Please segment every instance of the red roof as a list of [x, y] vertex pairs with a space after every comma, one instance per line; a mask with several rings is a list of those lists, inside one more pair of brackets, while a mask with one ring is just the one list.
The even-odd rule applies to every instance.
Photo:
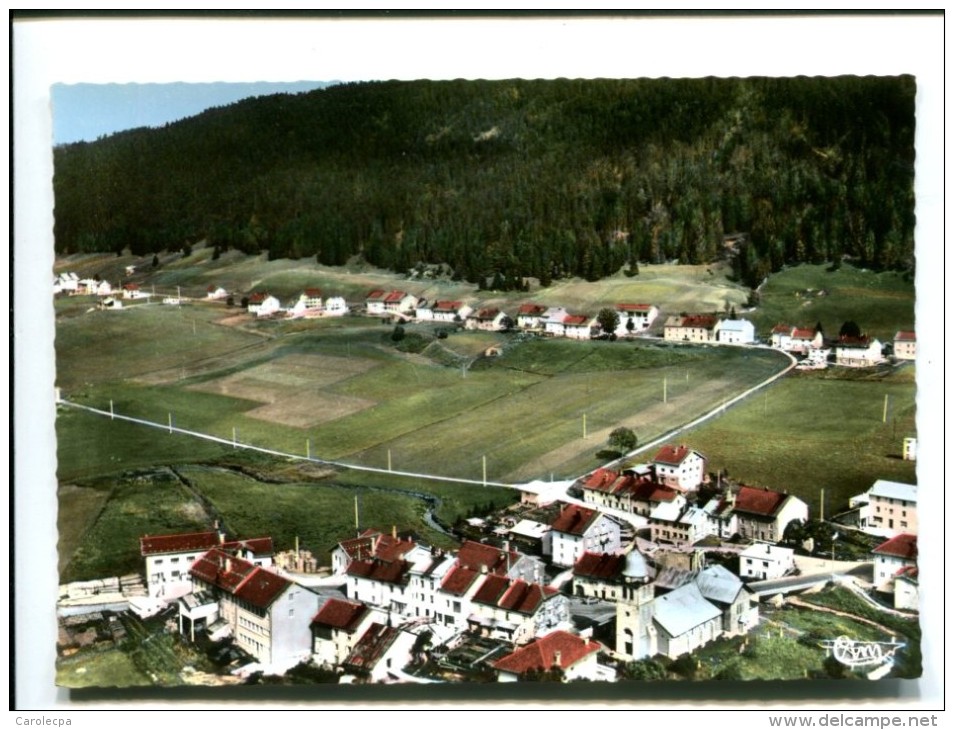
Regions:
[[387, 292], [380, 290], [373, 290], [369, 292], [366, 298], [368, 300], [373, 300], [382, 299], [386, 296]]
[[680, 324], [677, 326], [689, 328], [696, 328], [711, 329], [717, 324], [717, 317], [710, 315], [688, 315], [681, 318]]
[[772, 334], [790, 334], [794, 328], [786, 324], [778, 324], [772, 329]]
[[614, 580], [620, 577], [626, 565], [626, 555], [620, 555], [585, 552], [574, 565], [573, 571], [574, 575], [583, 577], [596, 578], [603, 580]]
[[545, 671], [555, 667], [566, 670], [602, 648], [600, 643], [585, 639], [565, 631], [558, 630], [533, 641], [496, 661], [493, 665], [497, 670], [515, 674], [525, 674], [532, 671]]
[[630, 489], [631, 493], [632, 499], [642, 501], [659, 503], [673, 501], [680, 493], [677, 489], [648, 480], [641, 480]]
[[126, 290], [132, 291], [139, 290], [139, 285], [135, 283], [128, 283], [123, 285], [123, 289]]
[[653, 307], [653, 305], [639, 303], [635, 304], [631, 303], [623, 303], [615, 305], [618, 311], [624, 311], [649, 312]]
[[496, 308], [487, 308], [478, 311], [476, 315], [471, 315], [475, 318], [481, 320], [492, 320], [500, 314], [500, 310]]
[[845, 348], [862, 348], [866, 349], [870, 344], [870, 339], [866, 334], [859, 337], [845, 336], [840, 336], [838, 340], [838, 346]]
[[886, 555], [909, 560], [916, 560], [918, 552], [917, 549], [917, 536], [913, 534], [905, 533], [895, 536], [873, 549], [873, 553], [881, 555]]
[[583, 483], [583, 488], [593, 490], [607, 492], [616, 491], [612, 488], [619, 477], [618, 472], [604, 468], [599, 468], [588, 477]]
[[792, 338], [795, 339], [813, 340], [816, 335], [815, 330], [807, 328], [802, 329], [794, 329], [792, 332]]
[[307, 297], [312, 298], [321, 296], [321, 289], [315, 288], [304, 288], [304, 293]]
[[384, 299], [385, 303], [392, 303], [401, 301], [406, 296], [407, 296], [406, 292], [400, 291], [392, 291], [386, 295]]
[[503, 576], [490, 574], [484, 577], [484, 580], [474, 595], [473, 600], [479, 603], [495, 606], [510, 584], [509, 580]]
[[410, 538], [404, 539], [385, 534], [373, 529], [367, 529], [358, 537], [343, 541], [339, 545], [348, 555], [352, 559], [367, 559], [374, 558], [388, 562], [400, 559], [415, 547], [416, 543]]
[[552, 530], [566, 534], [583, 535], [586, 531], [593, 523], [599, 515], [598, 511], [571, 504], [563, 507], [561, 511], [551, 525]]
[[318, 624], [346, 631], [352, 633], [356, 630], [362, 619], [368, 614], [369, 610], [364, 604], [335, 598], [331, 598], [325, 603], [312, 620], [312, 624]]
[[385, 654], [400, 634], [400, 630], [380, 623], [373, 623], [361, 637], [344, 663], [346, 667], [357, 670], [370, 671]]
[[773, 491], [768, 489], [742, 486], [736, 496], [734, 506], [734, 511], [743, 512], [770, 517], [774, 516], [788, 498], [787, 494]]
[[257, 607], [266, 608], [288, 587], [293, 584], [282, 576], [217, 549], [209, 551], [196, 561], [190, 570], [190, 574]]
[[916, 333], [912, 331], [898, 331], [894, 337], [894, 341], [907, 341], [916, 342]]
[[694, 452], [690, 448], [684, 445], [674, 446], [670, 445], [666, 445], [658, 451], [653, 460], [654, 462], [674, 466], [681, 465], [686, 458]]
[[527, 615], [531, 615], [535, 613], [545, 600], [559, 593], [557, 589], [521, 580], [510, 581], [503, 576], [487, 575], [473, 597], [474, 602], [518, 612]]
[[199, 550], [206, 551], [219, 544], [220, 540], [218, 533], [214, 531], [205, 532], [150, 536], [140, 537], [141, 556], [156, 554], [195, 551]]
[[441, 585], [442, 590], [458, 596], [465, 594], [479, 576], [480, 572], [458, 565], [446, 576]]
[[250, 295], [249, 300], [250, 303], [259, 303], [263, 302], [268, 295], [267, 293], [255, 292]]
[[505, 575], [513, 564], [522, 557], [519, 552], [503, 550], [494, 546], [468, 540], [462, 544], [457, 554], [458, 565], [478, 571], [485, 567], [491, 574]]
[[347, 574], [351, 576], [360, 577], [376, 581], [397, 584], [403, 583], [412, 564], [404, 560], [389, 562], [377, 559], [370, 560], [354, 560], [348, 565]]
[[432, 311], [442, 311], [455, 312], [462, 307], [462, 301], [436, 301]]
[[568, 315], [564, 318], [563, 322], [565, 326], [579, 326], [584, 325], [588, 323], [590, 318], [586, 315]]

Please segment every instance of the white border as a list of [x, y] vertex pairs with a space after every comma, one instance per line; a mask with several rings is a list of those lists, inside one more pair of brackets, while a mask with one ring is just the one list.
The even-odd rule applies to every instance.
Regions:
[[[508, 78], [777, 75], [914, 74], [917, 78], [917, 200], [919, 373], [919, 479], [924, 497], [943, 489], [943, 367], [942, 333], [943, 252], [943, 16], [686, 18], [607, 18], [368, 20], [172, 20], [18, 20], [12, 23], [15, 191], [14, 262], [15, 287], [14, 356], [15, 409], [16, 643], [17, 706], [28, 710], [77, 709], [53, 684], [55, 576], [55, 446], [50, 386], [54, 379], [52, 308], [49, 292], [53, 260], [49, 86], [55, 83], [107, 82], [358, 80], [393, 78]], [[896, 709], [939, 709], [943, 702], [942, 551], [922, 548], [925, 675]], [[923, 532], [944, 535], [941, 511], [924, 510]], [[870, 702], [865, 709], [892, 709], [890, 704]], [[768, 709], [757, 702], [741, 708]]]

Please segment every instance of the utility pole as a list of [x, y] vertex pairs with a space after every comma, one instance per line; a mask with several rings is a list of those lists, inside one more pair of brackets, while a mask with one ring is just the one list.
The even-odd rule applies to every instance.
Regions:
[[111, 420], [114, 420], [114, 410], [113, 401], [111, 398], [109, 402], [110, 406], [110, 414]]
[[233, 449], [236, 448], [237, 436], [237, 431], [235, 427], [233, 425], [232, 431], [232, 435]]
[[583, 438], [586, 439], [587, 435], [586, 414], [584, 413], [582, 418], [583, 434]]
[[889, 400], [889, 396], [890, 395], [886, 394], [884, 400], [883, 413], [882, 422], [885, 423], [887, 422], [887, 417]]
[[824, 495], [825, 491], [824, 488], [821, 488], [820, 493], [820, 513], [819, 520], [824, 522]]
[[664, 375], [663, 391], [664, 399], [664, 404], [668, 402], [667, 395], [667, 379]]
[[392, 462], [391, 451], [389, 448], [387, 451], [387, 457], [388, 471], [391, 472], [392, 470]]
[[484, 487], [487, 485], [487, 465], [486, 454], [482, 458], [483, 483]]
[[171, 435], [172, 431], [172, 420], [171, 411], [168, 415], [168, 424], [169, 432]]
[[310, 460], [311, 458], [310, 438], [306, 439], [306, 458]]

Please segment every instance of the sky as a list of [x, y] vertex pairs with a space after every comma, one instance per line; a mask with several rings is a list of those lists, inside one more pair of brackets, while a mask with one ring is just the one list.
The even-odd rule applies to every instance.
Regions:
[[226, 105], [249, 97], [282, 93], [300, 93], [328, 86], [328, 82], [299, 81], [287, 83], [272, 82], [236, 83], [196, 83], [54, 84], [51, 89], [54, 146], [81, 141], [92, 141], [115, 132], [141, 127], [156, 127], [198, 114], [211, 107]]

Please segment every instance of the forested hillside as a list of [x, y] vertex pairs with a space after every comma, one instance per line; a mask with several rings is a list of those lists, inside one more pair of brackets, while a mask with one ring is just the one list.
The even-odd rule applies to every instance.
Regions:
[[871, 268], [913, 267], [914, 78], [843, 77], [839, 78], [384, 82], [346, 84], [304, 94], [261, 97], [222, 107], [160, 129], [141, 129], [54, 149], [55, 237], [58, 253], [122, 250], [140, 254], [179, 247], [203, 239], [222, 250], [268, 251], [271, 258], [316, 256], [319, 262], [337, 266], [358, 253], [372, 264], [401, 271], [421, 262], [447, 265], [455, 278], [513, 285], [530, 276], [546, 285], [555, 278], [578, 275], [593, 280], [645, 262], [672, 260], [700, 264], [730, 254], [740, 279], [751, 286], [786, 263], [835, 261], [846, 255]]

